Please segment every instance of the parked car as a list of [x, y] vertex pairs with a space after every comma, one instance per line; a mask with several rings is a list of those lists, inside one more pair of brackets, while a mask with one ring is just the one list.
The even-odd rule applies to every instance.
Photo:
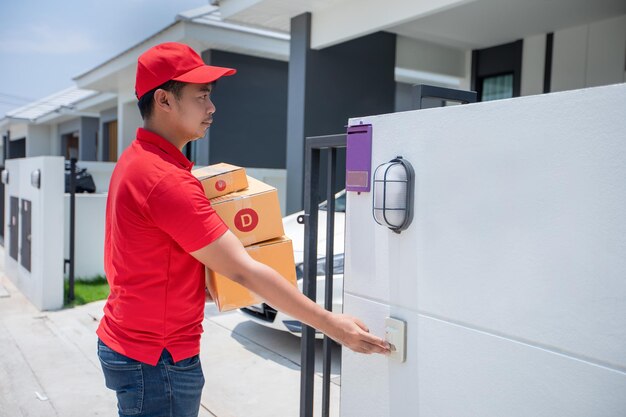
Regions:
[[[343, 312], [343, 281], [345, 218], [346, 200], [345, 189], [335, 195], [335, 223], [333, 268], [334, 266], [333, 287], [333, 305], [332, 310], [339, 313]], [[264, 326], [301, 336], [302, 328], [301, 322], [273, 308], [265, 303], [261, 303], [240, 309], [243, 313], [253, 321]], [[297, 281], [298, 288], [302, 291], [304, 270], [303, 266], [304, 256], [304, 225], [297, 222], [297, 217], [305, 213], [302, 211], [283, 218], [285, 233], [293, 242]], [[325, 263], [326, 241], [327, 201], [319, 205], [318, 226], [317, 298], [317, 303], [324, 307], [325, 301]], [[324, 337], [318, 330], [315, 337]]]

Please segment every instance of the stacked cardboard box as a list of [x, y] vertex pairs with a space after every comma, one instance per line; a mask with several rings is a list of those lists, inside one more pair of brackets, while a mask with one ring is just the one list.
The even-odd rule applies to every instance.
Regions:
[[[272, 186], [245, 175], [245, 169], [226, 164], [220, 164], [192, 171], [194, 175], [200, 180], [213, 207], [232, 232], [238, 237], [252, 258], [271, 267], [292, 284], [296, 285], [295, 265], [291, 240], [284, 235], [277, 190]], [[231, 310], [262, 302], [261, 298], [244, 287], [226, 277], [207, 269], [206, 274], [206, 284], [212, 297], [221, 312]]]
[[233, 192], [243, 190], [248, 187], [247, 179], [245, 169], [240, 167], [224, 163], [220, 163], [213, 165], [193, 170], [192, 173], [201, 183], [204, 189], [206, 196], [210, 199], [225, 195]]

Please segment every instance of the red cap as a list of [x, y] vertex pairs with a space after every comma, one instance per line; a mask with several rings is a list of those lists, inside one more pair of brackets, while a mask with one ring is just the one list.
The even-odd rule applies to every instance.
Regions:
[[206, 65], [198, 54], [189, 46], [181, 43], [169, 42], [157, 45], [149, 49], [138, 58], [136, 77], [135, 92], [138, 99], [146, 93], [168, 81], [173, 80], [189, 83], [210, 83], [223, 76], [228, 76], [236, 73], [235, 69]]

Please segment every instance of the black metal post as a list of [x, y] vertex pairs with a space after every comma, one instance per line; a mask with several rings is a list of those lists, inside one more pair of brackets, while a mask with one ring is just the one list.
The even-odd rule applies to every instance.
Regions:
[[[334, 243], [334, 213], [335, 209], [334, 184], [336, 173], [337, 149], [346, 147], [346, 134], [307, 138], [305, 142], [304, 201], [305, 212], [304, 271], [303, 291], [306, 296], [315, 301], [317, 300], [317, 272], [318, 214], [320, 190], [320, 180], [321, 150], [326, 149], [328, 153], [327, 188], [327, 225], [326, 229], [325, 306], [326, 310], [332, 310]], [[301, 345], [301, 386], [300, 417], [313, 417], [313, 407], [315, 364], [315, 329], [303, 325]], [[330, 408], [330, 385], [331, 351], [332, 346], [335, 342], [325, 336], [323, 347], [323, 383], [322, 416], [328, 417]]]
[[70, 187], [70, 247], [69, 260], [70, 258], [69, 267], [69, 282], [68, 299], [70, 302], [74, 300], [75, 296], [74, 291], [74, 283], [75, 278], [74, 274], [75, 268], [75, 202], [76, 180], [76, 166], [77, 158], [70, 158], [70, 179], [69, 183]]
[[[305, 224], [303, 294], [312, 300], [316, 302], [317, 256], [318, 203], [319, 183], [320, 150], [313, 147], [307, 139], [305, 147], [305, 171], [304, 192]], [[303, 324], [301, 343], [301, 388], [300, 417], [313, 417], [314, 387], [315, 357], [315, 329]]]
[[[334, 233], [335, 203], [334, 188], [336, 169], [336, 159], [337, 149], [333, 147], [328, 149], [327, 162], [327, 191], [326, 202], [327, 200], [326, 247], [325, 280], [325, 309], [331, 311], [333, 306], [334, 251]], [[329, 417], [330, 403], [330, 384], [331, 368], [332, 346], [334, 342], [325, 334], [323, 342], [323, 374], [322, 397], [322, 417]]]

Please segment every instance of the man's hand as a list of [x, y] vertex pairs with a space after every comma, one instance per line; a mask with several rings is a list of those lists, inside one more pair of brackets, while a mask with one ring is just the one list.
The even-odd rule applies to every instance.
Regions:
[[251, 258], [235, 235], [228, 231], [212, 243], [199, 250], [189, 253], [210, 269], [240, 284], [259, 295], [275, 308], [310, 326], [318, 329], [337, 342], [356, 352], [367, 353], [389, 353], [389, 348], [385, 341], [370, 334], [368, 328], [359, 320], [353, 317], [330, 313], [305, 296], [293, 285], [289, 283], [273, 269]]
[[344, 346], [356, 352], [365, 354], [380, 353], [386, 355], [390, 353], [389, 344], [384, 340], [369, 333], [369, 330], [363, 322], [357, 318], [342, 314], [332, 314], [330, 321], [328, 326], [321, 330], [332, 339]]

